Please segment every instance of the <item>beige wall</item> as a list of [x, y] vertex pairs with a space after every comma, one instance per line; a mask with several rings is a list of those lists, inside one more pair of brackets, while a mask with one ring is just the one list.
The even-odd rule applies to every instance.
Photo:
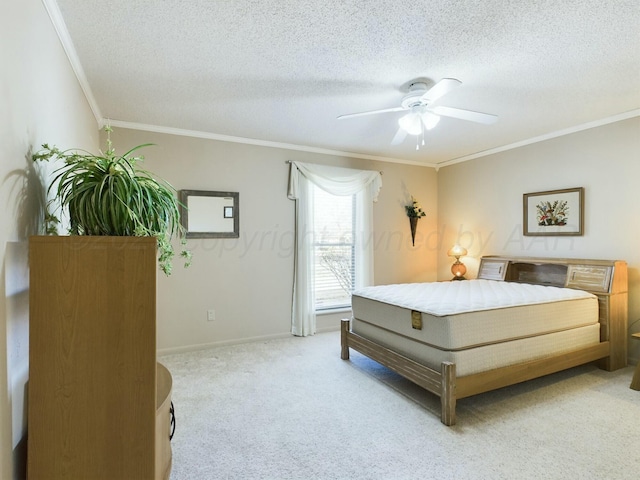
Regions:
[[[438, 173], [439, 228], [443, 233], [443, 246], [439, 254], [438, 278], [448, 278], [451, 260], [446, 257], [446, 248], [457, 240], [469, 249], [469, 256], [463, 259], [473, 278], [476, 274], [480, 256], [490, 254], [524, 255], [529, 256], [618, 259], [627, 261], [629, 272], [629, 312], [630, 332], [640, 332], [640, 226], [638, 181], [640, 177], [640, 117], [587, 130], [558, 138], [443, 168]], [[522, 195], [526, 193], [573, 187], [585, 187], [585, 235], [577, 237], [523, 237], [522, 232]], [[630, 356], [635, 362], [640, 356], [640, 342], [630, 340]]]
[[0, 196], [0, 253], [1, 257], [0, 288], [0, 378], [0, 479], [24, 478], [26, 417], [25, 393], [28, 370], [28, 279], [26, 238], [37, 231], [39, 206], [37, 199], [42, 193], [33, 168], [28, 158], [30, 151], [45, 142], [91, 149], [97, 147], [98, 135], [97, 123], [78, 84], [41, 0], [10, 0], [4, 3], [0, 20]]
[[[194, 255], [193, 267], [185, 270], [177, 261], [171, 278], [159, 276], [158, 299], [158, 346], [161, 351], [178, 350], [186, 347], [242, 341], [273, 336], [287, 335], [290, 330], [290, 319], [293, 261], [294, 202], [287, 198], [288, 160], [293, 160], [383, 171], [383, 185], [378, 202], [374, 205], [375, 253], [375, 283], [386, 283], [435, 280], [437, 249], [427, 246], [429, 232], [436, 231], [436, 172], [431, 168], [403, 165], [274, 148], [115, 128], [112, 138], [117, 149], [122, 152], [135, 145], [150, 142], [157, 145], [146, 150], [145, 167], [172, 183], [178, 189], [237, 191], [240, 195], [240, 239], [196, 239], [188, 241]], [[419, 224], [415, 247], [411, 246], [409, 224], [403, 207], [412, 194], [420, 200], [428, 214]], [[318, 317], [318, 329], [338, 328], [339, 318], [345, 314]], [[205, 312], [212, 307], [216, 310], [216, 320], [208, 323]]]

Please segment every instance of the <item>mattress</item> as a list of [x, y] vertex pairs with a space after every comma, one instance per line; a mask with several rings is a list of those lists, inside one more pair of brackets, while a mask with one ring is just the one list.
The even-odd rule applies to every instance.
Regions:
[[[597, 297], [585, 291], [554, 287], [487, 280], [470, 280], [470, 281], [391, 285], [368, 287], [355, 291], [352, 296], [353, 321], [352, 330], [364, 335], [366, 324], [437, 350], [456, 351], [565, 331], [593, 325], [599, 332]], [[416, 329], [412, 318], [412, 312], [421, 318], [421, 327]], [[599, 341], [599, 333], [594, 342]]]
[[600, 329], [598, 324], [590, 325], [557, 332], [475, 347], [457, 351], [443, 350], [394, 333], [371, 324], [353, 319], [352, 330], [356, 333], [436, 371], [441, 372], [441, 362], [447, 361], [456, 364], [456, 376], [461, 377], [519, 363], [559, 354], [599, 343]]

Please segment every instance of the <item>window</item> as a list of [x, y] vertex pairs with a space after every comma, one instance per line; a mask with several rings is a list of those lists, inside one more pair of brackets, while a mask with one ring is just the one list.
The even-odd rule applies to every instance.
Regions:
[[[289, 178], [288, 198], [296, 201], [295, 247], [291, 332], [298, 336], [313, 335], [316, 331], [316, 311], [350, 306], [350, 287], [359, 288], [373, 284], [373, 204], [377, 199], [382, 183], [381, 172], [302, 163], [292, 161]], [[317, 288], [316, 279], [325, 280]]]
[[314, 242], [315, 282], [315, 307], [316, 311], [347, 307], [351, 306], [351, 293], [355, 284], [355, 245], [354, 241], [355, 223], [355, 195], [337, 196], [326, 192], [314, 184], [312, 189], [314, 214]]

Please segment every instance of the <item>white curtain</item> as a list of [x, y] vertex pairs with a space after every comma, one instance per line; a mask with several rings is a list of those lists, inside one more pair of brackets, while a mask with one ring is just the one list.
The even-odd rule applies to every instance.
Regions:
[[316, 331], [314, 268], [313, 196], [309, 194], [313, 184], [333, 195], [356, 195], [355, 270], [356, 288], [373, 284], [373, 214], [372, 203], [376, 201], [382, 184], [381, 174], [377, 171], [359, 170], [295, 162], [291, 162], [288, 197], [296, 202], [296, 235], [292, 319], [292, 334], [299, 336], [313, 335]]

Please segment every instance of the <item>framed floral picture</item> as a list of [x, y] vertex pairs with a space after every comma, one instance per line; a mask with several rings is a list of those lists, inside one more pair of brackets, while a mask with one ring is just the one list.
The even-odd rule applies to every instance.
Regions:
[[523, 235], [528, 236], [583, 236], [584, 202], [584, 187], [566, 189], [523, 194]]

